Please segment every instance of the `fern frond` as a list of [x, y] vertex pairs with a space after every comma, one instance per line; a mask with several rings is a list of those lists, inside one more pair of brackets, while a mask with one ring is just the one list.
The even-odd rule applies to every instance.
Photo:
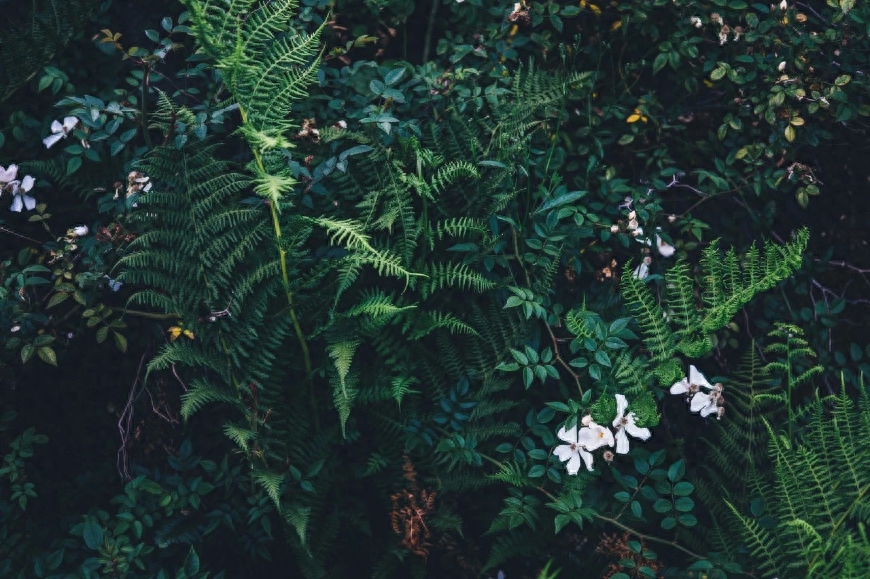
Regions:
[[787, 277], [800, 266], [809, 237], [808, 229], [804, 228], [797, 232], [792, 240], [781, 245], [765, 243], [763, 258], [758, 250], [752, 249], [740, 261], [732, 249], [722, 258], [714, 242], [704, 250], [701, 264], [705, 272], [702, 282], [702, 295], [706, 308], [702, 324], [703, 330], [709, 333], [722, 327], [755, 295], [772, 287]]
[[411, 283], [413, 287], [419, 284], [419, 290], [424, 300], [435, 292], [447, 287], [473, 291], [478, 294], [496, 287], [495, 282], [489, 280], [479, 273], [474, 271], [467, 264], [452, 262], [435, 262], [427, 265], [423, 270], [427, 274], [427, 279]]
[[624, 300], [635, 314], [639, 326], [644, 336], [644, 341], [650, 353], [652, 362], [663, 362], [671, 358], [674, 347], [675, 337], [668, 326], [666, 314], [642, 280], [632, 275], [630, 266], [626, 266], [623, 271], [621, 285]]

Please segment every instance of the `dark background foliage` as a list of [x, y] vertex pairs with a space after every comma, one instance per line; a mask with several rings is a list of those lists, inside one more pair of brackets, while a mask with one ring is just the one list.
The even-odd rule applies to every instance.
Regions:
[[[389, 111], [391, 131], [369, 131], [369, 138], [388, 148], [446, 118], [447, 110], [472, 119], [488, 118], [489, 102], [520, 67], [594, 72], [591, 82], [529, 133], [527, 175], [516, 184], [536, 194], [591, 191], [570, 252], [560, 255], [548, 305], [585, 306], [610, 321], [621, 313], [619, 274], [648, 254], [626, 234], [609, 235], [609, 226], [627, 218], [620, 206], [629, 197], [650, 233], [657, 227], [692, 264], [713, 238], [740, 251], [762, 241], [785, 241], [802, 226], [812, 231], [809, 245], [796, 275], [747, 304], [729, 325], [714, 334], [710, 368], [723, 377], [735, 374], [747, 349], [757, 351], [764, 363], [777, 358], [763, 350], [776, 321], [799, 325], [824, 372], [795, 391], [795, 404], [845, 388], [857, 399], [869, 358], [870, 255], [864, 220], [869, 211], [867, 54], [870, 11], [860, 3], [844, 16], [840, 3], [810, 2], [790, 5], [786, 25], [776, 7], [739, 1], [595, 3], [368, 0], [364, 2], [302, 0], [297, 27], [311, 31], [324, 22], [324, 55], [318, 84], [296, 109], [299, 119], [315, 119], [322, 136], [298, 139], [290, 167], [302, 182], [301, 206], [315, 215], [337, 207], [337, 217], [355, 217], [351, 200], [336, 196], [341, 176], [332, 169], [340, 152], [358, 143], [330, 133], [340, 122], [357, 123]], [[122, 510], [125, 484], [132, 501], [129, 529], [114, 530], [146, 550], [117, 552], [103, 573], [200, 573], [190, 558], [193, 545], [204, 570], [234, 576], [285, 574], [299, 562], [286, 545], [289, 532], [264, 491], [250, 478], [246, 459], [220, 433], [232, 412], [219, 408], [181, 420], [181, 397], [186, 381], [173, 370], [145, 377], [144, 366], [167, 340], [167, 327], [183, 324], [168, 314], [124, 315], [130, 287], [114, 293], [105, 284], [136, 225], [123, 216], [135, 199], [123, 199], [129, 173], [165, 136], [146, 121], [158, 105], [156, 88], [197, 113], [201, 131], [225, 140], [226, 158], [246, 163], [246, 147], [232, 131], [239, 126], [215, 71], [204, 64], [179, 17], [185, 8], [174, 1], [0, 2], [3, 15], [0, 49], [0, 166], [15, 162], [39, 177], [38, 199], [49, 206], [52, 217], [38, 222], [4, 211], [0, 219], [0, 280], [12, 291], [19, 271], [63, 250], [63, 231], [81, 222], [92, 229], [78, 256], [60, 259], [74, 272], [96, 272], [83, 289], [82, 308], [52, 311], [7, 295], [0, 313], [3, 350], [0, 361], [0, 449], [31, 426], [41, 436], [32, 456], [21, 455], [24, 478], [37, 490], [22, 509], [4, 495], [0, 560], [38, 558], [59, 572], [90, 559], [100, 546], [100, 515]], [[493, 545], [485, 536], [503, 497], [469, 492], [443, 498], [464, 519], [464, 536], [444, 532], [424, 564], [410, 553], [393, 574], [480, 573]], [[368, 547], [397, 544], [383, 490], [402, 486], [396, 464], [376, 485], [359, 488], [360, 526], [332, 529], [348, 563], [332, 572], [352, 577], [352, 564], [372, 568], [384, 561]], [[573, 525], [554, 537], [546, 522], [547, 547], [486, 571], [507, 570], [509, 576], [535, 576], [550, 558], [574, 570], [587, 557], [604, 573], [615, 559], [633, 556], [616, 534], [603, 542], [605, 554]], [[96, 118], [88, 134], [107, 136], [87, 150], [71, 138], [48, 150], [41, 145], [52, 121], [95, 105], [67, 99], [87, 96], [132, 109], [112, 132]], [[702, 469], [706, 442], [689, 439], [678, 401], [665, 400], [662, 435], [671, 445], [668, 464], [683, 455], [691, 473]], [[776, 93], [794, 86], [776, 79], [783, 72], [800, 76], [807, 91], [843, 89], [824, 109], [808, 110], [812, 95], [777, 102]], [[406, 70], [395, 95], [373, 93], [371, 86], [401, 67]], [[511, 209], [528, 238], [534, 237], [532, 212], [520, 202]], [[379, 426], [377, 415], [364, 415], [348, 429], [358, 434]], [[104, 315], [107, 331], [98, 345], [88, 319]], [[732, 37], [720, 44], [714, 14], [730, 25]], [[333, 449], [362, 471], [353, 457], [364, 452], [349, 445]], [[666, 564], [686, 568], [680, 553], [664, 547]], [[667, 262], [653, 252], [652, 274], [663, 274]], [[29, 576], [32, 571], [0, 566], [0, 575]], [[538, 330], [527, 342], [539, 349], [549, 339]], [[753, 39], [746, 14], [761, 22]], [[738, 22], [747, 29], [742, 40], [732, 39]], [[802, 370], [816, 363], [809, 357], [794, 362]], [[700, 29], [687, 19], [692, 13], [704, 21]], [[529, 394], [538, 405], [552, 397]], [[51, 14], [60, 5], [73, 12]]]

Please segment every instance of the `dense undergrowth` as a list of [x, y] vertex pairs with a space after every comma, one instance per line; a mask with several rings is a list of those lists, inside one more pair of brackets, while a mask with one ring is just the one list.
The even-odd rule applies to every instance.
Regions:
[[770, 5], [739, 0], [591, 2], [240, 0], [10, 2], [0, 42], [0, 240], [0, 576], [599, 577], [866, 577], [870, 572], [870, 490], [866, 323], [867, 253], [861, 236], [867, 127], [870, 6], [848, 0]]

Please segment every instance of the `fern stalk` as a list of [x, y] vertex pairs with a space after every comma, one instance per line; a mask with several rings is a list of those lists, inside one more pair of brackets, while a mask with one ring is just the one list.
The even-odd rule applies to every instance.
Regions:
[[[308, 344], [297, 317], [293, 297], [293, 292], [289, 289], [290, 285], [287, 263], [287, 252], [281, 246], [280, 242], [282, 235], [276, 202], [271, 201], [269, 205], [279, 256], [282, 278], [289, 309], [289, 316], [302, 351], [306, 375], [310, 377], [312, 370], [312, 364]], [[259, 150], [252, 146], [252, 151], [258, 168], [265, 174], [266, 170]], [[240, 102], [239, 109], [242, 122], [248, 125], [248, 115]]]

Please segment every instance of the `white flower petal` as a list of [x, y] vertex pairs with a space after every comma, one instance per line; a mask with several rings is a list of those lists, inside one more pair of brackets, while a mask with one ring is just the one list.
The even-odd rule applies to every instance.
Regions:
[[585, 464], [588, 471], [592, 471], [594, 467], [593, 468], [593, 463], [594, 459], [592, 454], [582, 449], [579, 450], [579, 455], [583, 460]]
[[644, 441], [650, 438], [651, 432], [649, 428], [641, 428], [636, 425], [635, 420], [634, 413], [630, 413], [629, 421], [627, 423], [624, 428], [630, 435]]
[[21, 212], [23, 207], [23, 203], [22, 199], [20, 195], [15, 195], [13, 199], [12, 203], [9, 209], [14, 212]]
[[75, 226], [72, 230], [73, 234], [77, 236], [84, 236], [88, 234], [89, 232], [89, 228], [85, 225], [78, 225], [80, 226]]
[[553, 450], [553, 454], [561, 461], [564, 462], [570, 459], [571, 457], [576, 451], [572, 450], [571, 445], [559, 445]]
[[690, 365], [689, 379], [689, 383], [696, 386], [702, 386], [710, 391], [714, 388], [705, 377], [694, 365]]
[[579, 470], [581, 462], [581, 458], [579, 452], [573, 452], [570, 458], [566, 464], [566, 469], [569, 475], [576, 475]]
[[675, 395], [684, 394], [689, 391], [689, 382], [687, 378], [683, 378], [682, 380], [672, 385], [670, 389], [670, 393]]
[[706, 417], [712, 414], [718, 414], [718, 407], [715, 403], [711, 403], [701, 408], [700, 412], [700, 416]]
[[55, 133], [43, 139], [43, 143], [47, 149], [50, 148], [60, 140], [66, 136], [63, 132], [58, 132], [60, 133]]
[[30, 211], [34, 209], [36, 205], [36, 200], [34, 197], [27, 195], [20, 195], [19, 197], [23, 198], [23, 202], [26, 209]]
[[15, 180], [17, 175], [17, 165], [11, 164], [8, 169], [4, 169], [0, 165], [0, 183], [8, 183]]
[[625, 428], [621, 428], [617, 433], [615, 438], [616, 442], [616, 454], [627, 454], [629, 450], [629, 443]]
[[20, 187], [21, 189], [26, 192], [30, 190], [33, 186], [36, 180], [32, 176], [28, 175], [22, 179]]
[[63, 125], [57, 120], [54, 120], [51, 125], [50, 130], [51, 128], [52, 133], [62, 133], [64, 129]]
[[68, 116], [64, 118], [62, 129], [66, 134], [71, 130], [77, 125], [79, 121], [77, 117], [72, 116]]
[[663, 257], [670, 257], [674, 254], [675, 250], [674, 246], [671, 245], [664, 241], [660, 236], [656, 235], [656, 243], [658, 251]]
[[567, 430], [562, 426], [557, 433], [557, 437], [561, 440], [570, 444], [574, 444], [577, 443], [577, 429], [576, 424], [575, 426]]
[[702, 392], [697, 392], [692, 398], [690, 406], [690, 410], [695, 413], [700, 412], [705, 408], [711, 406], [711, 396]]
[[621, 423], [628, 405], [627, 400], [625, 396], [621, 394], [616, 394], [615, 397], [617, 402], [617, 406], [616, 417], [613, 422], [613, 426], [616, 427], [620, 426]]
[[645, 279], [649, 274], [649, 266], [644, 262], [642, 262], [633, 270], [632, 275], [633, 277], [639, 280]]
[[581, 428], [578, 433], [577, 441], [588, 451], [592, 451], [605, 446], [613, 446], [614, 442], [614, 438], [612, 432], [608, 429], [602, 426], [593, 423], [590, 427]]

